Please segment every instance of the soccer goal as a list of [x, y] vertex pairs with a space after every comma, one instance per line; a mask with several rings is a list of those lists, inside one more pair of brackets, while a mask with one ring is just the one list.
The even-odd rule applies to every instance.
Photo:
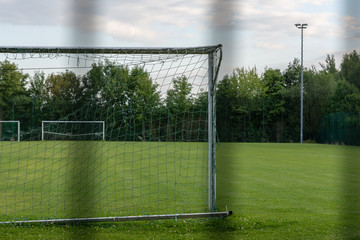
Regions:
[[0, 61], [8, 61], [16, 64], [19, 70], [26, 73], [36, 90], [37, 107], [33, 109], [34, 116], [45, 116], [45, 119], [33, 119], [33, 123], [42, 121], [42, 128], [31, 130], [29, 140], [11, 148], [0, 147], [2, 179], [0, 183], [0, 195], [3, 199], [0, 203], [0, 223], [52, 223], [141, 220], [152, 219], [171, 219], [209, 217], [225, 217], [232, 213], [224, 209], [220, 212], [216, 202], [216, 122], [215, 103], [217, 78], [222, 57], [221, 45], [189, 48], [58, 48], [36, 47], [0, 47]]
[[73, 140], [77, 141], [82, 140], [88, 141], [99, 140], [105, 140], [105, 121], [42, 121], [41, 136], [41, 140]]
[[3, 141], [20, 141], [20, 121], [7, 121], [1, 120], [0, 123], [0, 140]]

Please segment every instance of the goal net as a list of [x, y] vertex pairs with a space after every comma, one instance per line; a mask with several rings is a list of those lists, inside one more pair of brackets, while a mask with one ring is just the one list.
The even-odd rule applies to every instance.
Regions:
[[0, 141], [20, 141], [20, 121], [8, 121], [0, 120]]
[[5, 223], [76, 221], [104, 221], [213, 216], [229, 214], [217, 211], [215, 187], [215, 147], [216, 143], [215, 108], [216, 81], [221, 61], [221, 45], [213, 46], [186, 48], [76, 48], [0, 47], [0, 61], [16, 64], [17, 70], [26, 76], [28, 95], [32, 97], [30, 111], [23, 110], [23, 115], [28, 116], [27, 131], [21, 134], [24, 140], [19, 143], [0, 142], [0, 197], [0, 222]]

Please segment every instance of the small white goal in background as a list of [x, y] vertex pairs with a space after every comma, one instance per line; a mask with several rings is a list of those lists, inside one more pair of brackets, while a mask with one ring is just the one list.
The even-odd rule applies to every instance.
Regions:
[[105, 140], [105, 121], [42, 121], [42, 125], [41, 132], [42, 140]]
[[1, 120], [0, 123], [0, 141], [16, 141], [20, 142], [20, 121], [16, 120], [11, 120], [7, 121]]

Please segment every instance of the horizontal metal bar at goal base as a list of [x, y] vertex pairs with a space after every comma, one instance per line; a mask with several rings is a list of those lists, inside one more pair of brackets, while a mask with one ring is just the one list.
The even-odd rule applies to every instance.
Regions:
[[105, 123], [105, 121], [41, 121], [44, 123]]
[[225, 212], [219, 212], [197, 213], [174, 214], [154, 215], [133, 216], [113, 217], [109, 217], [87, 218], [80, 218], [60, 219], [38, 220], [11, 221], [0, 222], [0, 225], [5, 225], [12, 224], [16, 225], [27, 224], [79, 224], [84, 223], [107, 222], [118, 222], [131, 221], [154, 220], [178, 219], [210, 218], [224, 218], [232, 215], [232, 211]]

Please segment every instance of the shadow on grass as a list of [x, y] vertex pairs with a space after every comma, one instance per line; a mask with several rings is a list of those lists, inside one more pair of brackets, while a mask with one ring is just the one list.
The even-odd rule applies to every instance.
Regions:
[[[343, 222], [342, 231], [345, 239], [360, 239], [360, 170], [360, 160], [359, 151], [354, 150], [360, 146], [354, 147], [349, 147], [351, 146], [345, 148], [345, 155], [343, 171], [343, 212], [342, 216]], [[360, 16], [360, 1], [354, 0], [345, 0], [343, 4], [344, 4], [343, 15], [350, 16], [355, 18]], [[343, 43], [346, 49], [353, 49], [357, 48], [353, 45], [353, 38], [346, 38]], [[345, 30], [349, 36], [354, 34], [351, 26], [353, 25], [348, 25]]]
[[345, 148], [345, 159], [343, 167], [343, 196], [342, 219], [343, 221], [342, 232], [345, 239], [360, 239], [360, 180], [360, 156], [358, 156], [359, 151], [355, 151], [360, 147], [352, 147], [350, 146]]
[[[96, 146], [90, 142], [83, 142], [79, 141], [72, 145], [70, 151], [70, 156], [74, 156], [74, 158], [69, 158], [70, 172], [68, 180], [68, 187], [67, 191], [69, 191], [67, 202], [68, 202], [68, 211], [67, 215], [71, 218], [85, 218], [94, 216], [94, 210], [96, 202], [94, 199], [95, 198], [94, 191], [96, 183], [94, 179], [96, 175]], [[66, 227], [68, 238], [77, 239], [86, 239], [90, 240], [93, 239], [95, 233], [92, 227], [86, 224], [71, 224], [70, 227]]]
[[238, 160], [234, 155], [237, 146], [233, 144], [220, 144], [217, 146], [216, 165], [217, 173], [217, 178], [216, 182], [217, 186], [216, 190], [218, 210], [224, 211], [228, 206], [230, 207], [229, 211], [233, 211], [235, 215], [230, 216], [224, 219], [213, 219], [209, 221], [206, 228], [209, 230], [209, 239], [218, 239], [218, 237], [222, 237], [219, 239], [232, 239], [231, 235], [228, 233], [237, 229], [235, 217], [239, 209], [234, 209], [230, 208], [237, 205], [233, 197], [233, 191], [235, 191], [234, 180], [236, 176], [232, 168], [233, 164]]

